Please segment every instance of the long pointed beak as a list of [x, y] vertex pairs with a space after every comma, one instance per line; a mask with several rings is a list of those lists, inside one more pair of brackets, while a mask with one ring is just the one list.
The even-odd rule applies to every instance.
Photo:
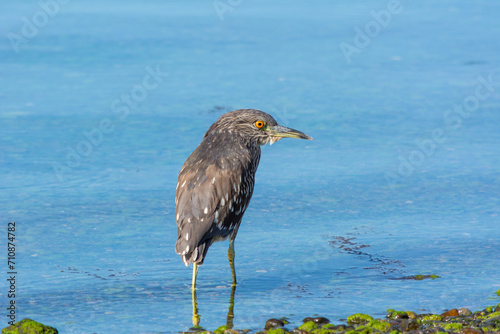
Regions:
[[296, 138], [309, 140], [313, 140], [313, 138], [302, 132], [297, 130], [285, 127], [280, 125], [275, 125], [277, 126], [270, 127], [267, 131], [270, 135], [274, 137], [287, 138]]

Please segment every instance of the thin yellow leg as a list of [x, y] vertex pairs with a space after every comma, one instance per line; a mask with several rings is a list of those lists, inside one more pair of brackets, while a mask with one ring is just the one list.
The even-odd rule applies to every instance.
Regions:
[[198, 267], [197, 263], [193, 263], [193, 267], [192, 284], [192, 290], [194, 291], [196, 288], [196, 281], [197, 277]]
[[200, 317], [198, 313], [197, 299], [196, 292], [196, 280], [198, 268], [198, 266], [195, 262], [193, 265], [192, 291], [192, 297], [193, 315], [192, 322], [193, 320], [193, 325], [195, 328], [200, 326], [199, 325], [200, 321]]
[[234, 244], [234, 240], [230, 240], [228, 252], [228, 256], [229, 262], [231, 268], [232, 274], [232, 285], [235, 286], [236, 286], [237, 282], [236, 278], [236, 274], [234, 264], [235, 255]]

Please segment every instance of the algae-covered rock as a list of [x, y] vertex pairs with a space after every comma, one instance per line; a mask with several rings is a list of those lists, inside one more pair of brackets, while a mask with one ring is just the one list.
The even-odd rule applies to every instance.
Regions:
[[403, 319], [408, 318], [408, 316], [407, 312], [403, 311], [400, 311], [392, 309], [389, 309], [385, 312], [387, 312], [387, 316], [386, 317], [390, 319]]
[[334, 328], [337, 326], [330, 324], [326, 324], [322, 326], [320, 327], [322, 328], [318, 328], [311, 331], [312, 334], [330, 334], [343, 333], [343, 331], [338, 331]]
[[450, 330], [454, 331], [461, 330], [463, 327], [463, 325], [459, 323], [447, 323], [442, 325], [443, 328], [448, 331]]
[[347, 318], [347, 323], [350, 325], [365, 325], [375, 319], [369, 315], [360, 313], [357, 313], [352, 315]]
[[500, 312], [496, 312], [489, 314], [483, 322], [481, 326], [493, 329], [498, 330], [500, 329]]
[[26, 318], [10, 326], [3, 329], [2, 330], [1, 334], [58, 334], [57, 329], [46, 325], [44, 325], [31, 319]]
[[406, 312], [410, 320], [411, 319], [417, 319], [418, 317], [418, 316], [415, 312], [409, 311]]
[[372, 334], [373, 332], [374, 331], [370, 328], [366, 326], [359, 326], [353, 331], [349, 331], [345, 333], [353, 334], [355, 333], [358, 334]]
[[496, 312], [490, 314], [486, 316], [486, 319], [490, 319], [500, 317], [500, 311]]
[[221, 326], [215, 330], [214, 329], [214, 334], [224, 334], [224, 333], [228, 328], [228, 326], [224, 325], [222, 326]]
[[421, 321], [425, 323], [425, 322], [429, 322], [440, 321], [442, 320], [441, 316], [436, 314], [432, 314], [428, 315], [423, 315], [425, 316], [421, 317]]
[[[251, 330], [241, 330], [230, 328], [226, 325], [223, 325], [216, 329], [213, 333], [216, 334], [242, 334], [247, 333]], [[210, 334], [210, 332], [205, 332], [208, 334]], [[198, 334], [197, 332], [196, 334]]]
[[391, 325], [387, 322], [382, 321], [378, 320], [374, 319], [376, 320], [372, 320], [367, 326], [371, 328], [379, 331], [386, 332], [390, 329]]
[[[336, 325], [332, 327], [326, 327], [327, 329], [333, 330], [337, 332], [347, 332], [351, 330], [354, 330], [354, 327], [352, 326], [348, 326], [344, 324], [339, 324], [341, 325]], [[324, 325], [323, 328], [325, 328], [325, 327]]]
[[299, 327], [298, 328], [299, 330], [303, 330], [307, 332], [310, 332], [318, 327], [316, 323], [312, 321], [308, 321], [304, 323]]
[[284, 329], [282, 328], [273, 328], [275, 329], [271, 329], [267, 331], [267, 334], [284, 334], [286, 333]]

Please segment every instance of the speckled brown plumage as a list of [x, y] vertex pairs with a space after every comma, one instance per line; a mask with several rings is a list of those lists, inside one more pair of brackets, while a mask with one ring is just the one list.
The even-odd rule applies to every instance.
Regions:
[[[269, 114], [254, 109], [241, 109], [224, 114], [209, 128], [200, 144], [187, 159], [179, 173], [176, 192], [176, 215], [178, 238], [175, 248], [185, 264], [202, 264], [209, 248], [213, 242], [226, 239], [235, 240], [243, 215], [250, 202], [255, 184], [255, 174], [260, 160], [261, 152], [260, 146], [268, 143], [272, 143], [284, 137], [291, 137], [313, 139], [298, 131], [280, 126]], [[255, 122], [263, 122], [262, 128], [258, 128], [261, 124]]]

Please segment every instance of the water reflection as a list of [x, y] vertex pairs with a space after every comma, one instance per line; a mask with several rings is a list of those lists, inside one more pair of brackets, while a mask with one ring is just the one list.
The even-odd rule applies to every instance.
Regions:
[[[192, 290], [192, 295], [193, 317], [192, 316], [193, 327], [190, 329], [193, 331], [199, 331], [204, 330], [200, 325], [201, 317], [199, 313], [198, 305], [197, 300], [197, 293], [196, 288]], [[237, 285], [233, 284], [231, 290], [228, 312], [226, 320], [226, 325], [228, 329], [232, 329], [234, 325], [234, 305], [236, 286]]]
[[192, 297], [193, 315], [192, 319], [193, 325], [193, 329], [197, 329], [200, 328], [199, 323], [200, 323], [200, 319], [197, 302], [196, 288], [192, 288]]
[[229, 307], [226, 322], [228, 329], [232, 329], [233, 328], [234, 312], [234, 302], [236, 286], [234, 283], [232, 286], [229, 304]]

